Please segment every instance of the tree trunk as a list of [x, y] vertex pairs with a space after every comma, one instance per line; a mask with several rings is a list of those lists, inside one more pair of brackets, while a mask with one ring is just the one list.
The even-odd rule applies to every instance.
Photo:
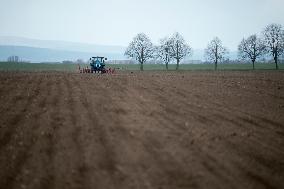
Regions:
[[217, 70], [218, 56], [218, 45], [216, 45], [214, 54], [215, 58], [215, 72]]
[[275, 63], [276, 67], [276, 70], [278, 70], [278, 59], [277, 54], [274, 58]]
[[143, 62], [141, 62], [140, 65], [140, 71], [141, 71], [145, 70], [143, 68]]
[[278, 69], [278, 56], [277, 49], [276, 49], [273, 57], [275, 63], [275, 67], [277, 71]]
[[166, 70], [168, 70], [168, 61], [166, 64]]
[[179, 56], [179, 46], [177, 42], [176, 47], [176, 52], [177, 50], [176, 54], [177, 60], [176, 70], [180, 69], [179, 68], [179, 63], [180, 59], [178, 58]]
[[176, 70], [180, 69], [179, 68], [179, 64], [180, 60], [178, 58], [177, 61]]
[[255, 60], [252, 61], [253, 66], [253, 70], [255, 70]]

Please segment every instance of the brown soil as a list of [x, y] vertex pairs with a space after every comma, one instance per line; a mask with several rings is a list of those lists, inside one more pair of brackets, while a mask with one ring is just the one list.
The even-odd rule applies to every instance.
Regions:
[[118, 189], [153, 188], [157, 189], [194, 188], [258, 188], [284, 188], [284, 72], [223, 72], [148, 72], [120, 73], [113, 75], [101, 75], [66, 73], [0, 73], [0, 189], [66, 189], [79, 188]]

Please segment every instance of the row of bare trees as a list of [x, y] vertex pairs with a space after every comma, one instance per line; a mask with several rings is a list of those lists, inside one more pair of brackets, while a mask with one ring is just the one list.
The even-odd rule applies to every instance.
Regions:
[[[174, 33], [171, 37], [167, 37], [160, 40], [159, 46], [154, 46], [150, 39], [142, 32], [135, 37], [126, 50], [125, 55], [129, 57], [137, 60], [140, 64], [140, 70], [143, 70], [143, 66], [146, 61], [154, 58], [162, 60], [165, 64], [168, 71], [168, 65], [173, 59], [176, 63], [176, 70], [178, 70], [181, 60], [188, 56], [192, 55], [192, 48], [187, 44], [182, 35], [178, 33]], [[261, 37], [259, 37], [255, 34], [243, 39], [239, 44], [238, 49], [239, 57], [244, 60], [250, 60], [253, 65], [253, 69], [255, 68], [255, 64], [256, 60], [267, 54], [271, 55], [275, 63], [277, 70], [279, 57], [284, 53], [284, 31], [281, 25], [277, 24], [271, 24], [266, 26], [262, 33]], [[214, 63], [215, 66], [215, 70], [217, 70], [217, 65], [224, 60], [229, 51], [226, 47], [224, 47], [221, 40], [216, 36], [212, 41], [210, 41], [205, 51], [205, 58], [210, 62]]]
[[153, 58], [157, 58], [163, 61], [166, 65], [166, 69], [168, 69], [168, 65], [170, 61], [175, 60], [176, 60], [176, 68], [178, 71], [180, 61], [185, 57], [191, 54], [192, 51], [190, 47], [185, 41], [183, 37], [178, 33], [173, 34], [170, 38], [164, 38], [160, 40], [160, 45], [158, 46], [154, 46], [148, 37], [143, 33], [139, 33], [133, 40], [129, 45], [127, 49], [126, 50], [125, 55], [130, 56], [128, 57], [135, 58], [140, 64], [140, 70], [143, 70], [143, 66], [146, 61]]
[[20, 56], [18, 56], [12, 55], [14, 56], [10, 56], [7, 58], [7, 62], [12, 62], [16, 63], [21, 61], [19, 57]]
[[275, 63], [276, 69], [279, 69], [278, 65], [279, 57], [284, 54], [284, 31], [281, 25], [279, 24], [271, 24], [267, 26], [266, 26], [262, 33], [262, 37], [259, 37], [255, 34], [250, 36], [247, 38], [242, 40], [238, 47], [239, 54], [241, 58], [245, 59], [249, 59], [252, 63], [253, 64], [253, 68], [254, 70], [256, 60], [266, 54], [267, 54], [271, 55]]

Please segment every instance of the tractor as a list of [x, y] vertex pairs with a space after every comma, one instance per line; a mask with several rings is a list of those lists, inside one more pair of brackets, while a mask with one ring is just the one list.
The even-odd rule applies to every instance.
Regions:
[[91, 73], [106, 73], [105, 62], [108, 59], [104, 57], [97, 57], [99, 56], [90, 58], [90, 61]]
[[89, 59], [90, 67], [90, 68], [87, 66], [82, 68], [79, 63], [78, 65], [78, 69], [79, 73], [99, 73], [103, 74], [105, 73], [110, 74], [114, 74], [115, 72], [115, 68], [105, 68], [106, 65], [105, 62], [108, 59], [104, 57], [102, 57], [96, 56], [98, 57], [93, 57]]

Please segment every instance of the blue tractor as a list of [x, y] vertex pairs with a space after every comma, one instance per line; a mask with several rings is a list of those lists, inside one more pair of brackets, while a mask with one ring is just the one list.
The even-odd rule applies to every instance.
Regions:
[[104, 57], [97, 57], [99, 56], [90, 58], [91, 73], [106, 73], [105, 62], [108, 59]]

